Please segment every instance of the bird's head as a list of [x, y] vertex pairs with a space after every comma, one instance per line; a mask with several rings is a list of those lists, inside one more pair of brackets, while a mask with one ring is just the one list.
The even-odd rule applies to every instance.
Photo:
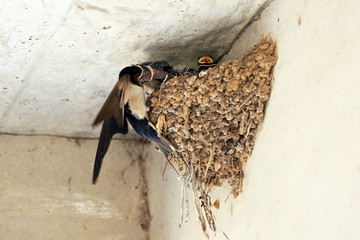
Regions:
[[125, 75], [126, 74], [128, 74], [130, 77], [130, 82], [134, 84], [142, 87], [142, 83], [138, 80], [140, 79], [142, 74], [143, 74], [143, 69], [139, 66], [137, 66], [133, 65], [135, 66], [130, 66], [123, 69], [121, 71], [119, 74], [119, 79]]

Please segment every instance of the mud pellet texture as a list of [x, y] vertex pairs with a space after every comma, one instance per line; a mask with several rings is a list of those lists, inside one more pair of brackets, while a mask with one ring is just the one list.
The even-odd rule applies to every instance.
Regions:
[[270, 38], [265, 38], [253, 48], [237, 59], [225, 62], [201, 72], [196, 76], [183, 75], [167, 80], [162, 86], [160, 90], [156, 92], [148, 99], [149, 117], [152, 123], [157, 126], [159, 132], [171, 141], [177, 148], [179, 155], [172, 154], [168, 157], [176, 163], [180, 171], [185, 167], [183, 160], [190, 166], [190, 161], [195, 171], [196, 180], [210, 187], [220, 185], [227, 180], [233, 187], [235, 196], [241, 191], [243, 174], [242, 168], [244, 163], [248, 160], [254, 147], [256, 131], [264, 116], [264, 107], [270, 96], [273, 77], [272, 70], [277, 60], [276, 49], [276, 43]]

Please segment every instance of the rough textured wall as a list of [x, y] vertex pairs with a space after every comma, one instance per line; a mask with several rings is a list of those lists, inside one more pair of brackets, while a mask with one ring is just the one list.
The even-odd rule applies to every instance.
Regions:
[[[346, 3], [322, 1], [297, 1], [275, 0], [263, 12], [258, 20], [251, 24], [241, 36], [225, 59], [232, 59], [240, 55], [259, 41], [261, 35], [271, 33], [272, 38], [277, 41], [278, 51], [278, 61], [275, 68], [272, 94], [266, 108], [265, 117], [262, 128], [258, 133], [253, 153], [244, 169], [244, 182], [243, 191], [236, 200], [229, 196], [230, 190], [225, 187], [217, 190], [212, 194], [212, 201], [220, 199], [220, 209], [213, 209], [218, 229], [216, 236], [210, 239], [227, 239], [222, 232], [230, 239], [354, 239], [360, 239], [360, 203], [360, 150], [358, 146], [360, 135], [360, 74], [358, 70], [360, 49], [358, 42], [360, 37], [358, 8], [360, 10], [360, 1], [353, 0]], [[149, 168], [150, 204], [153, 215], [152, 236], [156, 240], [204, 239], [195, 209], [191, 208], [190, 222], [178, 230], [180, 206], [180, 185], [171, 169], [167, 173], [164, 181], [159, 177], [164, 165], [150, 159], [151, 163]]]
[[[360, 8], [358, 1], [353, 0], [346, 3], [322, 1], [294, 1], [275, 0], [243, 34], [226, 59], [237, 57], [259, 40], [261, 34], [271, 33], [273, 38], [277, 40], [279, 49], [272, 94], [268, 104], [262, 129], [259, 133], [253, 154], [245, 167], [244, 192], [236, 199], [228, 197], [230, 190], [225, 187], [214, 191], [212, 201], [220, 198], [220, 210], [214, 210], [218, 228], [217, 236], [211, 239], [226, 239], [223, 232], [231, 239], [360, 239], [359, 221], [360, 207], [360, 151], [358, 146], [360, 113], [358, 57], [360, 50], [357, 44], [360, 34], [357, 24], [360, 20], [356, 10]], [[1, 180], [0, 191], [0, 238], [5, 239], [48, 239], [52, 237], [62, 239], [97, 239], [101, 238], [122, 239], [143, 239], [140, 226], [133, 216], [140, 216], [135, 203], [138, 199], [136, 166], [132, 165], [126, 173], [127, 185], [118, 176], [132, 162], [128, 159], [124, 164], [116, 160], [124, 148], [113, 143], [114, 158], [108, 154], [97, 186], [90, 185], [93, 158], [96, 148], [96, 141], [83, 141], [80, 149], [72, 140], [54, 138], [1, 137], [0, 141]], [[96, 56], [97, 61], [92, 62], [86, 53], [96, 49], [74, 48], [71, 44], [81, 46], [88, 45], [87, 40], [78, 45], [73, 38], [75, 29], [66, 33], [72, 40], [59, 47], [63, 54], [53, 53], [47, 48], [38, 54], [44, 58], [38, 59], [35, 49], [58, 44], [55, 40], [65, 36], [54, 34], [51, 43], [40, 43], [29, 39], [30, 32], [12, 40], [8, 38], [6, 44], [17, 47], [23, 60], [9, 57], [16, 55], [7, 50], [2, 66], [15, 66], [1, 69], [1, 75], [10, 69], [10, 75], [1, 76], [1, 90], [1, 108], [6, 110], [6, 121], [2, 121], [2, 132], [5, 126], [32, 126], [31, 129], [41, 129], [42, 119], [47, 123], [55, 123], [48, 130], [65, 129], [75, 135], [83, 134], [82, 129], [95, 114], [103, 99], [91, 101], [95, 95], [79, 83], [84, 79], [72, 78], [73, 73], [89, 74], [85, 80], [93, 79], [93, 89], [101, 91], [96, 95], [104, 98], [113, 85], [120, 63], [113, 63], [112, 68], [100, 64], [107, 61], [106, 55]], [[204, 239], [192, 204], [190, 211], [190, 221], [179, 230], [180, 185], [169, 165], [163, 182], [160, 177], [166, 160], [158, 153], [152, 153], [148, 159], [149, 201], [152, 219], [150, 232], [152, 239]], [[73, 5], [60, 4], [55, 10], [64, 13], [70, 6], [73, 12], [87, 11], [80, 1]], [[23, 37], [34, 49], [20, 48], [13, 44]], [[104, 36], [102, 51], [111, 55], [113, 49]], [[96, 25], [100, 35], [110, 33], [103, 26], [109, 26], [103, 21]], [[32, 93], [40, 103], [52, 103], [39, 108], [35, 100], [26, 97], [25, 90]], [[64, 89], [74, 93], [71, 98], [60, 99], [64, 94], [63, 83], [70, 87]], [[24, 14], [21, 19], [30, 23], [42, 20]], [[34, 7], [41, 9], [39, 5], [28, 6], [20, 4], [13, 7], [25, 10]], [[48, 64], [60, 66], [63, 61], [68, 71], [64, 72], [64, 66], [58, 69], [48, 68]], [[8, 99], [18, 99], [9, 107], [6, 103]], [[2, 14], [2, 24], [11, 22]], [[85, 26], [93, 22], [77, 19]], [[122, 54], [118, 53], [111, 59], [120, 59]], [[57, 32], [64, 31], [64, 24], [59, 26]], [[62, 81], [53, 81], [53, 76], [59, 76]], [[113, 214], [114, 218], [104, 219], [107, 214]], [[69, 18], [60, 14], [59, 21]], [[41, 72], [52, 78], [41, 78]], [[104, 78], [100, 89], [97, 81]], [[56, 12], [49, 12], [47, 16], [56, 16]], [[102, 14], [102, 9], [90, 12]], [[130, 217], [124, 220], [116, 214]], [[20, 117], [28, 121], [13, 120]], [[3, 2], [0, 11], [6, 9]], [[138, 59], [139, 54], [135, 54], [133, 60]], [[124, 234], [122, 229], [131, 229]], [[95, 30], [90, 36], [98, 35]], [[89, 35], [79, 32], [88, 39]], [[85, 105], [87, 113], [83, 115]], [[50, 83], [55, 88], [49, 89]], [[49, 85], [39, 85], [45, 82]]]
[[85, 240], [112, 239], [121, 240], [129, 239], [140, 240], [145, 239], [145, 234], [140, 225], [142, 219], [141, 204], [140, 198], [142, 185], [139, 173], [139, 167], [134, 148], [139, 143], [118, 141], [113, 142], [105, 159], [98, 183], [94, 185], [91, 184], [91, 176], [97, 141], [93, 140], [76, 140], [63, 138], [10, 136], [0, 135], [0, 239], [7, 240], [34, 239], [74, 239]]
[[0, 118], [0, 131], [9, 133], [32, 134], [45, 134], [84, 137], [98, 135], [91, 129], [91, 124], [101, 105], [117, 80], [120, 69], [131, 64], [164, 59], [177, 66], [191, 65], [195, 64], [199, 55], [210, 54], [217, 58], [229, 49], [232, 43], [246, 24], [266, 0], [218, 1], [195, 1], [189, 0], [175, 1], [157, 0], [113, 1], [107, 0], [93, 1], [66, 0], [62, 1], [52, 0], [45, 1], [35, 0], [15, 0], [0, 2], [0, 87]]

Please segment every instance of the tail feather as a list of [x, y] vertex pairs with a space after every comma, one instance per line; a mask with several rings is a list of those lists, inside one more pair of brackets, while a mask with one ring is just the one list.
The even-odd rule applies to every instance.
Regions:
[[128, 128], [126, 120], [125, 119], [123, 128], [119, 128], [119, 127], [114, 117], [112, 117], [109, 119], [104, 121], [102, 127], [100, 136], [97, 149], [94, 166], [93, 173], [93, 177], [92, 181], [94, 185], [95, 184], [99, 175], [101, 168], [103, 159], [110, 145], [111, 140], [112, 138], [116, 133], [127, 134], [128, 130]]

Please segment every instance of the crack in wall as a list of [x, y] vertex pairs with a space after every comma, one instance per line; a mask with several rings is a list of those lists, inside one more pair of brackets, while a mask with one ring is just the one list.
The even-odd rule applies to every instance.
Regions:
[[237, 35], [233, 40], [230, 45], [216, 60], [216, 62], [222, 61], [221, 60], [222, 58], [230, 52], [234, 45], [240, 38], [241, 36], [244, 32], [252, 23], [260, 18], [261, 14], [270, 4], [270, 3], [274, 1], [275, 0], [268, 0], [262, 5], [261, 5], [257, 11], [251, 17], [247, 18], [246, 17], [247, 21], [243, 28], [241, 29]]
[[146, 143], [144, 141], [140, 141], [140, 147], [139, 145], [140, 150], [138, 155], [137, 158], [139, 167], [140, 185], [140, 219], [139, 219], [142, 230], [143, 229], [145, 237], [146, 240], [151, 240], [150, 233], [150, 225], [152, 217], [151, 216], [149, 203], [148, 194], [148, 185], [146, 177], [146, 157], [144, 153]]
[[[16, 136], [20, 136], [39, 137], [51, 137], [62, 138], [78, 140], [96, 140], [100, 138], [98, 137], [79, 137], [62, 135], [52, 134], [21, 134], [15, 133], [1, 132], [0, 130], [0, 135]], [[134, 134], [132, 135], [128, 134], [130, 135], [118, 135], [118, 137], [114, 137], [112, 140], [112, 141], [116, 140], [123, 141], [138, 141], [142, 139]]]

